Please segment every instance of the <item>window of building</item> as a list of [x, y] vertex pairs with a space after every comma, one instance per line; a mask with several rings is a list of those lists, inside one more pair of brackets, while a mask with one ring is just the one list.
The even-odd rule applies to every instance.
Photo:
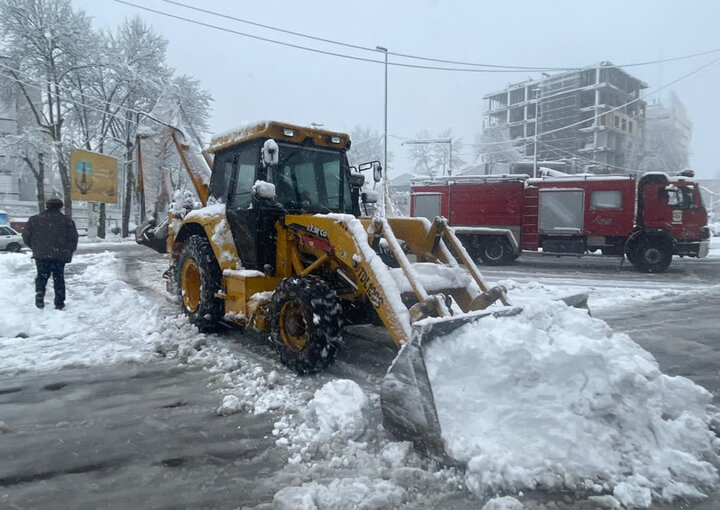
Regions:
[[616, 114], [614, 117], [614, 124], [616, 128], [619, 127], [619, 118]]
[[627, 120], [624, 118], [622, 118], [622, 123], [621, 121], [622, 127], [620, 128], [624, 131], [627, 131]]
[[521, 89], [517, 89], [513, 90], [510, 91], [510, 104], [515, 104], [523, 102], [525, 99], [525, 90], [526, 89], [522, 88]]
[[618, 190], [605, 190], [603, 191], [593, 191], [591, 194], [591, 201], [590, 205], [591, 209], [602, 210], [617, 210], [622, 209], [622, 193]]

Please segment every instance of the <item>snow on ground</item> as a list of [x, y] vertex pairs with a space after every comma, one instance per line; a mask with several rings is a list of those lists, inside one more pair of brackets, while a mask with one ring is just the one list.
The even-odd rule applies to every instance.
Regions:
[[507, 490], [540, 489], [562, 491], [610, 493], [625, 506], [647, 508], [653, 499], [698, 498], [718, 481], [717, 470], [710, 461], [717, 461], [720, 443], [710, 429], [712, 394], [688, 379], [663, 375], [651, 355], [626, 335], [612, 332], [604, 321], [591, 318], [581, 310], [567, 307], [563, 302], [524, 303], [524, 312], [514, 317], [485, 318], [437, 340], [424, 352], [448, 454], [467, 465], [466, 480], [469, 489], [479, 496]]
[[[68, 307], [64, 312], [33, 308], [34, 264], [27, 253], [0, 255], [0, 374], [122, 362], [148, 362], [160, 356], [203, 367], [220, 388], [217, 414], [278, 412], [280, 416], [273, 430], [278, 446], [287, 449], [288, 461], [282, 473], [272, 475], [282, 481], [273, 503], [276, 508], [310, 509], [410, 507], [433, 506], [432, 497], [462, 492], [466, 486], [484, 500], [492, 495], [515, 494], [523, 487], [576, 489], [582, 497], [602, 498], [605, 503], [643, 506], [648, 499], [696, 495], [717, 478], [714, 468], [705, 461], [714, 457], [716, 447], [707, 429], [709, 394], [685, 379], [663, 376], [651, 356], [624, 335], [613, 334], [603, 322], [547, 299], [568, 295], [567, 287], [505, 281], [511, 301], [527, 309], [521, 319], [483, 319], [482, 328], [470, 325], [445, 347], [460, 348], [465, 341], [493, 348], [461, 350], [453, 355], [445, 348], [437, 364], [452, 363], [445, 389], [438, 385], [438, 400], [452, 392], [451, 402], [464, 402], [463, 409], [449, 409], [460, 430], [448, 428], [457, 440], [451, 447], [469, 462], [467, 472], [442, 466], [420, 456], [409, 443], [392, 441], [382, 427], [379, 397], [372, 383], [362, 387], [350, 380], [334, 380], [328, 375], [300, 379], [275, 363], [271, 355], [264, 358], [234, 345], [228, 337], [200, 334], [177, 309], [169, 295], [159, 299], [124, 282], [120, 254], [107, 253], [77, 254], [68, 272]], [[607, 287], [594, 296], [617, 305], [662, 294], [662, 289], [643, 289], [634, 294]], [[513, 497], [487, 500], [487, 510], [521, 508]], [[477, 369], [489, 360], [489, 370]], [[462, 432], [480, 431], [466, 438]], [[51, 289], [45, 300], [51, 304]]]
[[218, 375], [222, 387], [233, 389], [233, 398], [220, 404], [218, 414], [226, 415], [242, 410], [260, 413], [268, 410], [297, 405], [296, 388], [282, 380], [277, 372], [265, 370], [253, 360], [230, 352], [223, 344], [202, 334], [173, 306], [168, 314], [167, 303], [140, 292], [124, 281], [123, 264], [118, 253], [106, 251], [101, 253], [75, 254], [72, 264], [66, 266], [67, 297], [65, 311], [54, 311], [52, 281], [48, 283], [44, 309], [38, 310], [34, 304], [35, 265], [29, 253], [2, 254], [0, 260], [0, 375], [32, 370], [39, 371], [127, 362], [148, 362], [161, 356], [199, 365]]
[[0, 357], [3, 361], [0, 372], [13, 372], [83, 366], [124, 361], [139, 361], [152, 356], [153, 348], [151, 336], [161, 328], [154, 304], [116, 277], [116, 257], [109, 253], [76, 255], [75, 262], [88, 268], [77, 275], [66, 270], [67, 306], [64, 311], [53, 310], [52, 278], [49, 283], [45, 299], [46, 309], [38, 310], [34, 304], [34, 287], [35, 265], [28, 253], [2, 255], [0, 262]]
[[720, 259], [720, 236], [715, 236], [710, 238], [710, 248], [709, 253], [707, 258], [712, 259]]

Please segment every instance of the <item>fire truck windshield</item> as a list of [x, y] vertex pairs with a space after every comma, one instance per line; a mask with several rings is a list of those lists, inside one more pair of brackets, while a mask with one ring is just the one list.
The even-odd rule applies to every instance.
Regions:
[[693, 185], [678, 186], [674, 185], [669, 185], [664, 188], [665, 194], [666, 192], [668, 206], [679, 209], [691, 209], [696, 207], [695, 194], [695, 186]]

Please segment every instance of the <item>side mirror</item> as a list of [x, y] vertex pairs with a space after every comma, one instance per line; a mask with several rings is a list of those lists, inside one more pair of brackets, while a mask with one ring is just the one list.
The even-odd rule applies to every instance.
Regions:
[[377, 192], [376, 192], [372, 190], [366, 190], [368, 191], [364, 191], [361, 195], [361, 199], [364, 204], [373, 204], [378, 202], [378, 197]]
[[359, 173], [355, 167], [350, 167], [349, 180], [349, 184], [354, 188], [360, 188], [364, 185], [365, 181], [365, 176]]
[[382, 166], [379, 161], [373, 161], [371, 162], [364, 163], [358, 166], [359, 171], [364, 171], [372, 169], [373, 173], [373, 178], [375, 182], [380, 182], [382, 179]]
[[382, 179], [382, 167], [380, 163], [378, 162], [374, 162], [373, 165], [373, 178], [376, 183], [381, 181]]
[[276, 196], [275, 185], [261, 180], [257, 180], [254, 184], [252, 189], [252, 193], [259, 198], [269, 199], [274, 200]]
[[267, 139], [263, 145], [262, 150], [261, 158], [264, 166], [277, 165], [279, 161], [279, 148], [277, 144], [274, 139]]

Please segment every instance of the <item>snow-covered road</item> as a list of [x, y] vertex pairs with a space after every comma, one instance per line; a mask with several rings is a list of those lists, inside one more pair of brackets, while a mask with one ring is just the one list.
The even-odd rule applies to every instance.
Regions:
[[[123, 243], [98, 246], [85, 245], [68, 268], [68, 309], [61, 313], [48, 308], [39, 313], [32, 305], [33, 266], [27, 254], [3, 254], [0, 259], [0, 389], [12, 387], [15, 380], [53, 379], [53, 374], [77, 374], [95, 366], [104, 379], [117, 377], [117, 370], [152, 370], [159, 363], [179, 363], [192, 373], [202, 368], [208, 391], [196, 406], [181, 404], [226, 425], [212, 428], [218, 433], [247, 426], [263, 435], [264, 449], [252, 459], [253, 471], [239, 469], [236, 476], [258, 485], [257, 495], [242, 500], [242, 492], [235, 492], [239, 504], [271, 508], [274, 493], [275, 508], [338, 508], [342, 502], [364, 508], [477, 508], [481, 501], [467, 491], [464, 474], [454, 469], [442, 469], [413, 453], [406, 444], [393, 442], [382, 429], [378, 398], [379, 383], [395, 353], [388, 337], [373, 327], [350, 328], [346, 347], [328, 372], [312, 378], [297, 378], [277, 365], [273, 352], [258, 335], [233, 332], [223, 335], [201, 335], [176, 313], [174, 300], [164, 292], [161, 275], [165, 268], [163, 258], [143, 248]], [[595, 315], [609, 320], [617, 330], [627, 330], [648, 349], [658, 348], [660, 365], [666, 372], [687, 375], [715, 392], [720, 386], [717, 368], [697, 362], [714, 351], [710, 341], [703, 352], [694, 337], [682, 344], [685, 352], [674, 353], [674, 340], [682, 341], [680, 327], [651, 329], [648, 325], [671, 317], [676, 325], [707, 299], [718, 299], [720, 252], [715, 246], [714, 259], [677, 261], [666, 275], [640, 275], [609, 261], [579, 261], [525, 260], [510, 268], [482, 268], [489, 281], [507, 283], [515, 301], [557, 297], [580, 290], [591, 292], [590, 305]], [[215, 465], [177, 466], [173, 476], [188, 479], [188, 487], [220, 490], [218, 471], [232, 471], [232, 461]], [[31, 481], [6, 484], [0, 491], [0, 502], [15, 503], [32, 491], [39, 507], [49, 506], [53, 499]], [[521, 498], [526, 508], [540, 508], [541, 502], [554, 501], [557, 508], [596, 508], [610, 499], [564, 501], [563, 496], [527, 493]], [[0, 450], [17, 439], [15, 432], [42, 428], [44, 412], [37, 415], [38, 427], [13, 423], [1, 413]], [[94, 418], [76, 410], [59, 428], [84, 429], [99, 442], [102, 431], [86, 424]], [[123, 477], [106, 477], [96, 483], [108, 496], [128, 494]], [[7, 463], [0, 480], [22, 479], [22, 470], [38, 468], [31, 462]], [[61, 389], [53, 393], [58, 407], [68, 399], [79, 402], [93, 394]], [[194, 394], [201, 391], [203, 376], [189, 383], [169, 372], [166, 379]], [[695, 334], [703, 338], [719, 328], [713, 317], [695, 321]], [[129, 384], [125, 392], [118, 391], [118, 401], [131, 401], [127, 392], [142, 391], [142, 384]], [[152, 479], [161, 493], [173, 495], [160, 474]], [[268, 430], [249, 425], [262, 416], [274, 423]], [[8, 393], [10, 399], [36, 398], [25, 390]], [[91, 498], [78, 494], [75, 502], [104, 501], [95, 492]], [[119, 414], [147, 412], [122, 405], [115, 408]], [[228, 500], [207, 498], [198, 501], [225, 506]], [[48, 412], [44, 425], [50, 427], [58, 412]], [[177, 442], [161, 443], [166, 449], [183, 449]], [[0, 390], [0, 409], [9, 409], [6, 403]], [[42, 462], [63, 463], [38, 454]], [[62, 431], [52, 435], [63, 441]], [[168, 428], [176, 425], [168, 416]], [[173, 483], [171, 491], [183, 490]], [[66, 482], [61, 475], [54, 483]], [[263, 469], [262, 455], [268, 457]]]

